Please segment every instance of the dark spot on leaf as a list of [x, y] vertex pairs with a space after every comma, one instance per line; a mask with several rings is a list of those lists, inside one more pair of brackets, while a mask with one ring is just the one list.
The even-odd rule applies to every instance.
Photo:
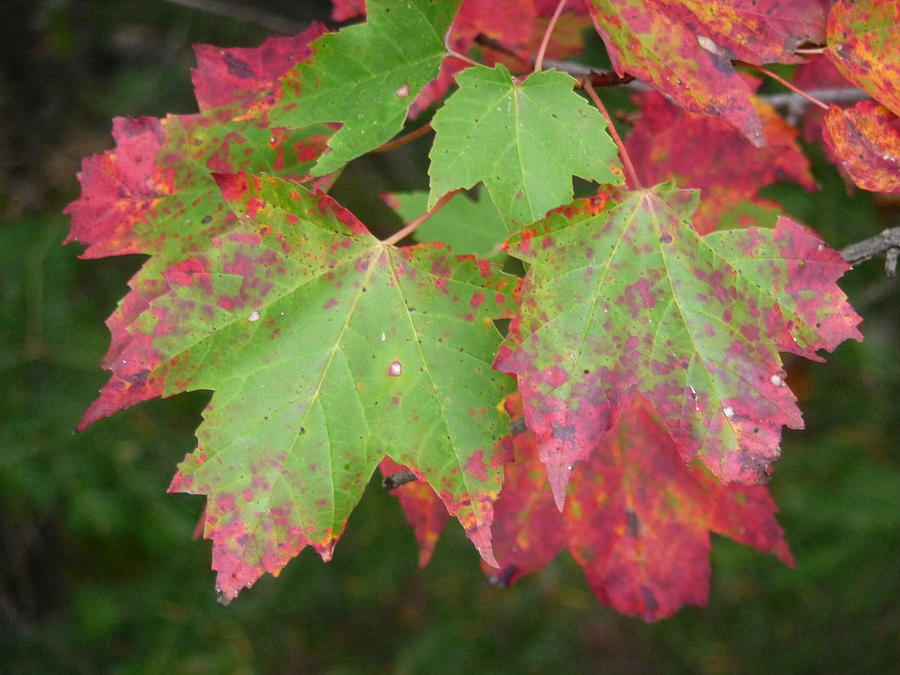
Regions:
[[651, 590], [646, 586], [642, 584], [641, 589], [645, 605], [645, 610], [644, 612], [645, 616], [653, 615], [659, 607]]
[[227, 51], [224, 56], [227, 66], [228, 73], [241, 78], [250, 79], [255, 77], [254, 72], [249, 68], [248, 64]]
[[626, 517], [626, 528], [629, 536], [636, 538], [640, 537], [640, 521], [635, 511], [628, 506], [625, 513]]

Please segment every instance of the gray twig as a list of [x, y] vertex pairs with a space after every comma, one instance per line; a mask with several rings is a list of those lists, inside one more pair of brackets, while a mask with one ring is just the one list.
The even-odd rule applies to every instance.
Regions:
[[891, 277], [895, 276], [898, 259], [900, 255], [900, 226], [883, 230], [880, 234], [850, 245], [841, 250], [841, 255], [849, 264], [854, 265], [884, 253], [885, 257], [885, 273]]
[[292, 35], [303, 31], [307, 26], [290, 18], [246, 5], [225, 0], [165, 0], [171, 3], [206, 12], [213, 15], [220, 16], [256, 25], [270, 31], [287, 35]]

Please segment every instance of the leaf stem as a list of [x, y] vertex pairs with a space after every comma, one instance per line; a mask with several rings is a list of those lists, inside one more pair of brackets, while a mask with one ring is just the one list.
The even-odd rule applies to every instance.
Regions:
[[464, 55], [452, 50], [449, 50], [447, 56], [452, 57], [457, 59], [471, 66], [478, 66], [483, 65], [476, 61]]
[[559, 0], [553, 14], [550, 19], [541, 41], [538, 52], [535, 58], [534, 67], [535, 72], [542, 70], [544, 57], [548, 46], [551, 35], [560, 16], [568, 0]]
[[429, 122], [424, 125], [406, 134], [384, 144], [373, 150], [372, 152], [385, 152], [402, 146], [426, 134], [433, 129], [430, 122]]
[[459, 190], [458, 189], [450, 192], [441, 197], [434, 205], [433, 207], [408, 224], [400, 230], [381, 242], [387, 245], [393, 245], [408, 236], [426, 221], [445, 206], [446, 204]]
[[583, 78], [582, 83], [583, 87], [599, 111], [607, 121], [610, 134], [618, 148], [623, 164], [625, 170], [627, 183], [633, 189], [643, 189], [634, 166], [623, 142], [606, 108], [597, 94], [588, 78]]
[[738, 60], [733, 63], [753, 69], [766, 75], [777, 81], [790, 90], [801, 96], [824, 110], [828, 110], [828, 105], [811, 96], [791, 83], [775, 73], [761, 66]]

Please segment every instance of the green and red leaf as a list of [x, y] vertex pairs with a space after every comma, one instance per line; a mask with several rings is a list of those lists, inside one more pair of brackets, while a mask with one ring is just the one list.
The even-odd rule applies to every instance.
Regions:
[[199, 448], [182, 463], [170, 489], [208, 495], [205, 536], [213, 540], [213, 566], [218, 572], [217, 586], [226, 600], [266, 572], [275, 574], [305, 546], [312, 546], [327, 560], [374, 469], [385, 455], [414, 469], [437, 492], [449, 513], [457, 517], [486, 561], [492, 561], [489, 523], [503, 473], [492, 452], [505, 424], [495, 405], [509, 392], [511, 382], [489, 368], [500, 337], [491, 320], [504, 315], [512, 280], [488, 263], [452, 256], [439, 244], [398, 249], [378, 242], [354, 217], [325, 195], [314, 195], [294, 183], [263, 176], [219, 175], [222, 193], [239, 215], [233, 228], [212, 240], [207, 250], [166, 270], [170, 287], [131, 328], [132, 338], [155, 348], [162, 360], [154, 375], [164, 381], [166, 395], [194, 389], [212, 389], [215, 393], [198, 431]]
[[228, 106], [196, 115], [115, 120], [113, 132], [118, 148], [85, 160], [79, 178], [82, 184], [82, 197], [65, 209], [73, 218], [68, 242], [78, 241], [89, 246], [82, 256], [90, 258], [140, 253], [152, 256], [129, 282], [131, 290], [107, 322], [113, 339], [103, 365], [114, 373], [79, 424], [81, 430], [98, 419], [162, 393], [160, 380], [153, 374], [160, 362], [155, 350], [130, 336], [131, 326], [155, 298], [170, 289], [166, 271], [175, 264], [184, 264], [209, 247], [212, 239], [231, 227], [235, 219], [211, 175], [215, 171], [268, 171], [297, 180], [305, 176], [324, 147], [329, 131], [320, 125], [290, 132], [269, 128], [257, 121], [232, 122]]
[[828, 19], [826, 55], [831, 59], [843, 76], [867, 92], [895, 114], [900, 116], [900, 30], [900, 4], [881, 0], [837, 0], [831, 8]]
[[613, 426], [620, 411], [636, 393], [643, 395], [653, 405], [686, 462], [699, 458], [723, 482], [754, 483], [766, 479], [769, 464], [778, 456], [781, 427], [801, 428], [802, 418], [786, 382], [778, 350], [816, 358], [816, 349], [832, 349], [846, 338], [861, 338], [855, 327], [860, 320], [834, 282], [849, 266], [808, 230], [782, 217], [774, 230], [754, 228], [716, 232], [702, 238], [689, 223], [697, 202], [696, 193], [661, 185], [650, 190], [614, 192], [598, 213], [595, 202], [577, 202], [512, 239], [508, 252], [530, 264], [519, 310], [494, 366], [517, 377], [527, 425], [535, 434], [557, 503], [561, 506], [573, 465], [588, 458], [594, 440]]
[[277, 79], [299, 62], [308, 59], [311, 53], [308, 45], [326, 32], [325, 26], [314, 22], [309, 28], [295, 36], [273, 36], [264, 41], [259, 47], [223, 49], [212, 45], [202, 44], [193, 46], [198, 66], [191, 71], [191, 77], [199, 107], [204, 110], [228, 104], [247, 105], [274, 91]]

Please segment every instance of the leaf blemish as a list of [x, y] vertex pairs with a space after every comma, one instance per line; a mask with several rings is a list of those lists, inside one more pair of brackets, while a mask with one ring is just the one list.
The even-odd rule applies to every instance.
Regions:
[[402, 363], [399, 361], [393, 361], [389, 366], [387, 370], [387, 375], [390, 377], [399, 377], [402, 373]]

